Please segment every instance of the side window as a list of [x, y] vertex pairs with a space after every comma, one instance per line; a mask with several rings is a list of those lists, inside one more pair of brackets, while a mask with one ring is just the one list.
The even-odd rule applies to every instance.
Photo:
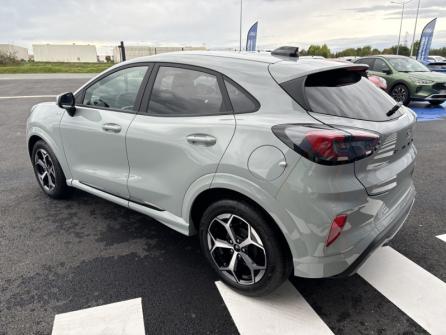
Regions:
[[225, 85], [227, 89], [229, 97], [235, 113], [248, 113], [257, 111], [258, 107], [258, 103], [252, 98], [235, 86], [229, 82], [230, 81], [225, 80]]
[[364, 64], [368, 65], [370, 70], [373, 70], [374, 59], [372, 58], [363, 58], [365, 59], [360, 59], [355, 62], [356, 63], [360, 64]]
[[159, 68], [153, 87], [148, 108], [148, 113], [156, 115], [167, 116], [194, 116], [220, 114], [225, 111], [223, 99], [218, 82], [217, 77], [211, 74], [199, 71], [182, 68], [163, 66]]
[[83, 102], [83, 105], [106, 108], [125, 110], [136, 110], [135, 104], [137, 95], [144, 77], [147, 70], [147, 66], [138, 66], [124, 69], [113, 73], [95, 83], [86, 90]]
[[373, 70], [377, 72], [381, 72], [383, 73], [390, 70], [389, 66], [381, 59], [376, 59], [375, 62], [373, 69]]

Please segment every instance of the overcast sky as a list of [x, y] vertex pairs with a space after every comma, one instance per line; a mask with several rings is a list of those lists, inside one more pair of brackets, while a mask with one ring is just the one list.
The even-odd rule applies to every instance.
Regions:
[[[129, 44], [138, 43], [161, 45], [205, 45], [210, 48], [238, 47], [240, 0], [91, 0], [1, 0], [0, 13], [0, 43], [13, 43], [29, 47], [34, 43], [88, 43], [100, 45], [115, 45], [122, 39]], [[329, 47], [335, 50], [353, 46], [371, 45], [380, 48], [396, 44], [400, 20], [401, 6], [393, 4], [388, 0], [243, 0], [243, 33], [244, 39], [250, 25], [259, 20], [258, 46], [269, 48], [287, 44], [296, 45], [304, 48], [311, 44], [327, 43]], [[438, 17], [433, 47], [446, 46], [446, 0], [422, 0], [417, 35], [419, 35], [423, 26], [434, 17]], [[418, 0], [414, 0], [406, 6], [406, 18], [403, 25], [402, 39], [411, 42]]]

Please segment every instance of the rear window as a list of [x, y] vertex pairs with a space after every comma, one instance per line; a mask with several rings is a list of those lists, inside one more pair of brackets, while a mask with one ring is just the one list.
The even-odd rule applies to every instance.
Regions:
[[322, 72], [310, 75], [306, 78], [304, 90], [307, 101], [312, 112], [357, 119], [375, 121], [384, 121], [399, 117], [402, 113], [398, 111], [389, 117], [385, 114], [396, 105], [396, 102], [387, 94], [373, 85], [368, 79], [363, 76], [361, 72], [345, 69], [341, 69]]

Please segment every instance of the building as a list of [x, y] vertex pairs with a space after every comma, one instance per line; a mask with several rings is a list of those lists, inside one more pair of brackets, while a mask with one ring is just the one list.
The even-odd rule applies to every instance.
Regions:
[[[153, 55], [161, 53], [181, 51], [187, 51], [206, 50], [206, 47], [162, 47], [140, 46], [125, 46], [125, 50], [126, 60], [128, 60], [139, 57]], [[121, 57], [120, 48], [118, 47], [114, 47], [113, 52], [114, 62], [117, 63], [122, 61]]]
[[32, 45], [34, 57], [34, 61], [39, 62], [92, 62], [97, 63], [97, 57], [96, 46], [92, 45], [78, 45], [74, 44], [68, 45], [42, 44], [36, 44]]
[[23, 60], [28, 61], [29, 58], [28, 49], [26, 48], [10, 44], [0, 44], [0, 53], [4, 53], [5, 54], [14, 56], [17, 60]]

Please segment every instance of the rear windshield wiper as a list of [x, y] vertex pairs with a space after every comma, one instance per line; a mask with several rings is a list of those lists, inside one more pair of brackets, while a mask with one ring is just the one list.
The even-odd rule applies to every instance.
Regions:
[[392, 116], [395, 112], [399, 110], [399, 109], [403, 104], [403, 102], [399, 102], [389, 110], [386, 114], [388, 117]]

